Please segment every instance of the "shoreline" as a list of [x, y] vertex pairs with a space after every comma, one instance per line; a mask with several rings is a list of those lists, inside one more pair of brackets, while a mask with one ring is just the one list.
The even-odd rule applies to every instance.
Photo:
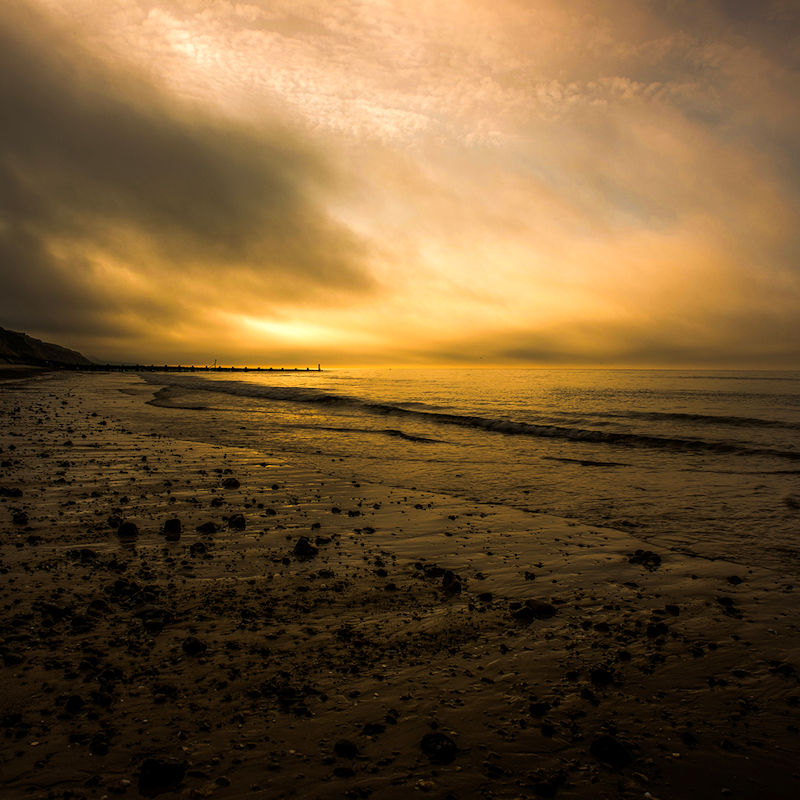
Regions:
[[[143, 405], [159, 386], [141, 386], [133, 377], [109, 375], [96, 383], [59, 373], [1, 388], [0, 404], [7, 429], [0, 439], [0, 553], [2, 557], [3, 748], [0, 784], [7, 797], [140, 795], [300, 797], [406, 797], [415, 790], [433, 797], [684, 797], [787, 798], [796, 796], [800, 635], [794, 617], [797, 590], [774, 572], [657, 549], [624, 532], [488, 503], [476, 504], [448, 495], [332, 477], [317, 460], [210, 443], [201, 429], [193, 440], [170, 438], [157, 424], [164, 414], [188, 412]], [[162, 532], [166, 519], [181, 519], [181, 538], [170, 542]], [[137, 525], [137, 536], [119, 537], [123, 520]]]
[[10, 381], [26, 379], [48, 372], [53, 371], [52, 368], [43, 366], [24, 364], [0, 364], [0, 381]]

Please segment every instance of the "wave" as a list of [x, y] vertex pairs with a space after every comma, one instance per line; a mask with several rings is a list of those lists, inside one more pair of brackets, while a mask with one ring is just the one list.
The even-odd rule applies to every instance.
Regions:
[[295, 427], [312, 430], [347, 433], [385, 435], [417, 443], [434, 443], [441, 444], [442, 440], [410, 434], [397, 429], [385, 428], [376, 429], [372, 428], [332, 426], [312, 425], [299, 425]]
[[567, 457], [545, 456], [542, 459], [547, 460], [568, 463], [574, 463], [583, 466], [608, 467], [614, 467], [623, 466], [630, 467], [630, 464], [619, 462], [571, 458]]
[[354, 408], [374, 414], [420, 420], [440, 425], [447, 425], [496, 433], [614, 445], [622, 447], [642, 447], [665, 450], [753, 456], [768, 456], [800, 461], [800, 451], [792, 451], [750, 447], [731, 442], [622, 432], [603, 431], [585, 428], [517, 421], [465, 414], [445, 413], [410, 408], [386, 402], [376, 402], [342, 394], [336, 394], [312, 388], [291, 386], [262, 386], [240, 381], [217, 381], [187, 376], [163, 375], [154, 376], [142, 375], [144, 379], [153, 384], [181, 387], [193, 391], [206, 391], [239, 396], [338, 408]]
[[709, 380], [732, 381], [777, 381], [796, 382], [800, 381], [800, 377], [797, 373], [782, 375], [760, 375], [752, 373], [733, 375], [677, 375], [672, 377], [682, 380]]
[[670, 412], [650, 412], [629, 411], [625, 412], [599, 414], [598, 416], [620, 418], [643, 419], [653, 421], [663, 421], [686, 422], [722, 426], [751, 428], [755, 427], [780, 428], [795, 430], [800, 430], [800, 425], [786, 421], [747, 417], [724, 415], [712, 415], [692, 413]]
[[435, 411], [442, 411], [447, 409], [447, 406], [436, 405], [420, 401], [402, 401], [395, 404], [402, 409], [419, 409]]

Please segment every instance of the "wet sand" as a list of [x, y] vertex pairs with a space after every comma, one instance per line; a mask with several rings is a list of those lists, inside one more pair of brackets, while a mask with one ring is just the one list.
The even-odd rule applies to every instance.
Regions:
[[[202, 409], [160, 409], [143, 403], [156, 391], [133, 376], [56, 375], [0, 384], [0, 580], [2, 678], [0, 796], [11, 798], [170, 797], [431, 798], [795, 798], [800, 790], [800, 640], [797, 587], [775, 572], [653, 548], [622, 532], [444, 495], [380, 485], [364, 474], [347, 481], [327, 475], [321, 461], [217, 444]], [[180, 435], [170, 434], [169, 415], [181, 415]]]

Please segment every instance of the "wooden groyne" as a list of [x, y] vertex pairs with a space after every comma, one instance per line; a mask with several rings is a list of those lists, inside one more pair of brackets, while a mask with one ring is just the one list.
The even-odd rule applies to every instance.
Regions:
[[219, 365], [210, 366], [206, 365], [179, 365], [105, 364], [73, 365], [61, 364], [59, 365], [49, 365], [50, 368], [84, 372], [149, 372], [154, 373], [167, 372], [171, 373], [176, 372], [267, 372], [321, 372], [321, 364], [315, 368], [307, 367], [303, 368], [297, 367], [288, 368], [282, 367], [223, 366]]

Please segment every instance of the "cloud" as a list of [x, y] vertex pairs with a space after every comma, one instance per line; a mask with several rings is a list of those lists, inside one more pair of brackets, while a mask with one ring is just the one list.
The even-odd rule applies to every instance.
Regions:
[[274, 352], [303, 361], [398, 362], [483, 359], [581, 363], [660, 362], [765, 358], [789, 363], [800, 339], [800, 243], [796, 221], [800, 176], [795, 2], [771, 0], [759, 5], [723, 0], [644, 2], [636, 0], [457, 0], [450, 4], [307, 0], [202, 3], [195, 0], [29, 0], [46, 14], [1, 9], [0, 100], [17, 115], [0, 133], [0, 244], [5, 265], [24, 265], [3, 277], [0, 313], [66, 333], [82, 330], [87, 349], [112, 356], [198, 358], [211, 349], [228, 359]]
[[0, 103], [5, 114], [0, 136], [0, 313], [7, 324], [36, 329], [70, 327], [77, 333], [112, 333], [163, 322], [224, 302], [264, 313], [281, 304], [325, 296], [330, 303], [373, 289], [367, 270], [369, 245], [328, 214], [323, 200], [334, 179], [325, 158], [292, 129], [275, 121], [255, 129], [178, 101], [130, 71], [109, 66], [86, 52], [69, 33], [26, 6], [12, 8], [0, 8]]

